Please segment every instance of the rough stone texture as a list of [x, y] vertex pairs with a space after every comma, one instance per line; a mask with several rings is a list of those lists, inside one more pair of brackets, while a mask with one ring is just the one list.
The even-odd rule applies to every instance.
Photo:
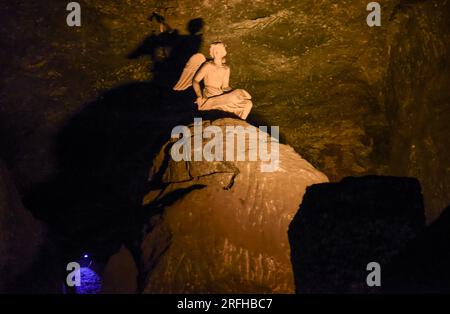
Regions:
[[9, 288], [19, 276], [28, 271], [38, 259], [40, 250], [44, 242], [45, 229], [42, 224], [35, 219], [23, 206], [19, 196], [4, 163], [0, 159], [0, 292], [9, 292]]
[[[419, 182], [415, 179], [394, 177], [369, 176], [358, 178], [347, 177], [338, 183], [319, 184], [308, 188], [298, 212], [288, 228], [297, 293], [379, 293], [381, 288], [377, 287], [369, 288], [366, 283], [366, 278], [369, 273], [365, 268], [371, 261], [383, 265], [388, 262], [405, 247], [407, 243], [424, 229], [425, 223], [422, 195]], [[382, 284], [383, 285], [384, 272], [382, 267]]]
[[288, 0], [184, 1], [138, 0], [132, 1], [82, 0], [82, 28], [70, 28], [65, 25], [66, 1], [10, 1], [2, 6], [0, 32], [4, 48], [0, 52], [0, 68], [2, 72], [0, 119], [0, 140], [5, 154], [22, 186], [42, 181], [55, 172], [53, 149], [54, 139], [69, 115], [79, 110], [91, 99], [105, 90], [130, 81], [141, 81], [149, 78], [149, 59], [129, 60], [125, 58], [146, 36], [159, 28], [146, 19], [154, 11], [164, 15], [171, 26], [184, 34], [186, 23], [191, 19], [201, 17], [205, 22], [203, 52], [207, 52], [207, 43], [219, 39], [227, 43], [229, 52], [228, 61], [232, 69], [232, 85], [247, 89], [255, 99], [250, 121], [264, 125], [280, 125], [283, 140], [334, 181], [349, 175], [375, 174], [417, 176], [422, 183], [428, 218], [433, 219], [450, 201], [450, 171], [448, 125], [450, 119], [449, 102], [449, 1], [435, 0], [428, 1], [398, 0], [382, 2], [382, 27], [370, 28], [365, 24], [367, 0], [332, 1], [328, 0]]
[[[148, 145], [170, 122], [159, 118], [166, 107], [161, 106], [143, 114], [145, 107], [158, 107], [142, 91], [149, 90], [152, 84], [125, 85], [155, 78], [149, 70], [151, 63], [147, 58], [129, 60], [125, 57], [146, 37], [159, 28], [146, 19], [154, 11], [164, 15], [171, 26], [186, 35], [185, 26], [190, 19], [201, 17], [205, 22], [202, 53], [206, 53], [209, 42], [220, 39], [226, 42], [230, 53], [227, 58], [232, 70], [231, 86], [247, 89], [253, 97], [254, 106], [248, 121], [256, 125], [279, 125], [283, 140], [334, 181], [350, 175], [379, 174], [417, 177], [422, 184], [428, 221], [434, 219], [450, 202], [450, 136], [449, 67], [450, 1], [396, 0], [382, 2], [382, 27], [369, 28], [365, 23], [367, 0], [260, 0], [209, 1], [145, 0], [121, 1], [99, 0], [81, 0], [83, 26], [79, 29], [66, 27], [66, 2], [58, 0], [42, 1], [12, 1], [2, 4], [0, 30], [0, 70], [2, 79], [0, 87], [0, 157], [7, 160], [19, 189], [30, 189], [43, 199], [34, 185], [46, 181], [59, 171], [56, 140], [72, 117], [86, 108], [94, 107], [96, 119], [80, 119], [85, 129], [74, 128], [79, 145], [65, 138], [65, 153], [75, 156], [64, 165], [79, 177], [68, 186], [57, 184], [68, 196], [59, 198], [52, 188], [47, 195], [54, 200], [54, 211], [49, 211], [55, 224], [70, 240], [83, 248], [92, 244], [98, 248], [116, 249], [131, 225], [140, 225], [140, 217], [135, 218], [127, 197], [139, 199], [141, 191], [133, 185], [146, 172], [139, 169], [147, 160], [140, 164], [132, 157], [130, 146]], [[157, 256], [162, 253], [168, 237], [163, 236], [159, 248], [148, 252]], [[79, 169], [85, 158], [93, 168]], [[80, 188], [90, 191], [86, 198]], [[169, 110], [164, 116], [177, 116]], [[228, 180], [229, 172], [219, 175]], [[99, 95], [102, 101], [90, 102]], [[116, 99], [113, 111], [110, 98]], [[165, 227], [157, 229], [166, 236]], [[126, 123], [118, 122], [125, 117]]]
[[123, 245], [118, 252], [109, 258], [104, 270], [102, 277], [102, 293], [112, 294], [113, 293], [130, 294], [138, 292], [137, 279], [138, 281], [138, 271], [133, 257], [129, 250]]
[[[426, 214], [428, 221], [438, 217], [441, 211], [450, 204], [450, 156], [448, 148], [450, 144], [450, 123], [450, 76], [450, 1], [431, 1], [427, 3], [417, 4], [411, 2], [398, 6], [390, 36], [394, 43], [389, 48], [387, 57], [388, 67], [384, 84], [384, 107], [391, 132], [390, 149], [390, 167], [393, 175], [417, 177], [421, 182], [425, 199]], [[413, 43], [408, 38], [415, 38]]]
[[[294, 291], [292, 270], [289, 259], [290, 253], [287, 235], [287, 229], [307, 186], [328, 181], [327, 177], [318, 171], [287, 145], [280, 145], [280, 168], [274, 172], [260, 172], [260, 161], [212, 162], [203, 161], [176, 162], [167, 154], [173, 141], [165, 145], [155, 160], [150, 175], [153, 188], [143, 200], [146, 205], [163, 210], [160, 214], [152, 217], [148, 227], [150, 231], [142, 242], [142, 272], [148, 274], [144, 279], [145, 293], [175, 292], [190, 293], [249, 293], [254, 292], [289, 293]], [[228, 118], [215, 120], [204, 120], [202, 124], [220, 126], [225, 135], [225, 126], [251, 126], [242, 120]], [[247, 152], [255, 147], [246, 144]], [[209, 140], [202, 140], [204, 145]]]

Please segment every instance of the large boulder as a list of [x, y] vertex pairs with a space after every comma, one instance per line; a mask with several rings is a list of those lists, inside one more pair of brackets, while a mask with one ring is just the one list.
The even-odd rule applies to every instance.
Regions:
[[383, 268], [383, 291], [387, 293], [450, 293], [450, 207], [447, 207], [436, 221], [433, 222], [422, 234], [409, 244], [405, 250], [404, 250]]
[[0, 292], [10, 292], [11, 287], [17, 285], [18, 277], [30, 270], [33, 265], [38, 259], [40, 251], [44, 242], [45, 229], [43, 225], [33, 217], [31, 213], [23, 207], [21, 200], [7, 169], [3, 162], [0, 159]]
[[[279, 168], [272, 172], [261, 172], [261, 161], [174, 161], [168, 153], [175, 141], [171, 139], [156, 157], [150, 174], [152, 189], [144, 199], [144, 204], [158, 213], [151, 217], [142, 246], [142, 266], [144, 293], [290, 293], [294, 292], [293, 272], [290, 262], [290, 250], [287, 234], [288, 226], [300, 203], [307, 186], [328, 181], [327, 177], [302, 158], [290, 146], [279, 144]], [[262, 132], [242, 120], [226, 118], [213, 121], [203, 120], [203, 128], [208, 125], [219, 126], [225, 137], [227, 125], [254, 128], [258, 135]], [[245, 149], [246, 154], [254, 148], [247, 139]]]
[[[293, 268], [295, 273], [296, 291], [302, 293], [374, 293], [382, 292], [379, 286], [369, 287], [366, 280], [371, 272], [367, 270], [368, 264], [373, 262], [383, 265], [387, 263], [405, 247], [409, 241], [416, 237], [425, 227], [424, 209], [420, 185], [417, 179], [396, 177], [368, 176], [364, 177], [347, 177], [340, 182], [315, 185], [308, 189], [298, 212], [289, 227], [289, 238], [291, 246]], [[382, 270], [381, 282], [383, 283], [384, 274]]]

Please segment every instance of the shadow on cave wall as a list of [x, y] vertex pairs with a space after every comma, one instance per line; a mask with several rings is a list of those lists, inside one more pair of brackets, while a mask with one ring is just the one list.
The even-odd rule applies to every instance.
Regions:
[[150, 71], [154, 76], [154, 82], [160, 86], [174, 86], [181, 74], [184, 66], [192, 55], [200, 51], [203, 39], [202, 30], [203, 32], [204, 22], [202, 18], [193, 19], [188, 22], [187, 27], [188, 35], [180, 35], [178, 29], [172, 29], [166, 22], [164, 17], [158, 14], [154, 13], [149, 18], [150, 21], [156, 20], [159, 24], [161, 33], [157, 34], [153, 33], [145, 38], [137, 48], [128, 54], [128, 59], [135, 59], [144, 56], [149, 56], [152, 60]]
[[[187, 125], [193, 122], [194, 116], [212, 119], [235, 116], [224, 112], [198, 112], [194, 105], [195, 94], [192, 89], [181, 92], [172, 92], [172, 87], [190, 56], [199, 51], [203, 39], [199, 33], [203, 24], [202, 19], [194, 19], [188, 23], [189, 35], [179, 35], [177, 30], [165, 30], [158, 35], [153, 34], [146, 38], [140, 46], [127, 57], [132, 58], [149, 55], [152, 59], [152, 81], [131, 83], [119, 86], [105, 92], [92, 102], [85, 105], [82, 110], [69, 119], [57, 139], [56, 153], [58, 165], [58, 175], [50, 181], [33, 187], [26, 193], [25, 204], [37, 217], [45, 221], [58, 236], [64, 258], [68, 261], [75, 260], [87, 251], [95, 258], [102, 261], [117, 250], [123, 242], [133, 251], [134, 243], [139, 243], [144, 218], [150, 213], [142, 207], [142, 198], [148, 187], [147, 177], [153, 156], [170, 136], [172, 128], [177, 125]], [[166, 55], [160, 56], [161, 49]], [[175, 194], [172, 198], [180, 197]]]

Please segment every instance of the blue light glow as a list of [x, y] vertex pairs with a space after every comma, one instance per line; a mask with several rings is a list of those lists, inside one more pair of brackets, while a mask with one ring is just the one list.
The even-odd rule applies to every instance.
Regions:
[[77, 287], [75, 287], [76, 294], [99, 294], [101, 291], [101, 279], [99, 275], [93, 270], [88, 267], [81, 267], [80, 271], [81, 279], [81, 286]]

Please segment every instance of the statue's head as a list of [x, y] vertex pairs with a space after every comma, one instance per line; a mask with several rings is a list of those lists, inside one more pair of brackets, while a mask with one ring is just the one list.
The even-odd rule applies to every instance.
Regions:
[[227, 55], [226, 47], [224, 43], [220, 42], [215, 42], [210, 45], [210, 56], [213, 58], [222, 58], [224, 63], [225, 60], [225, 56]]
[[195, 35], [197, 35], [202, 32], [202, 31], [204, 27], [204, 20], [201, 18], [198, 18], [190, 20], [187, 26], [187, 28], [190, 34]]

